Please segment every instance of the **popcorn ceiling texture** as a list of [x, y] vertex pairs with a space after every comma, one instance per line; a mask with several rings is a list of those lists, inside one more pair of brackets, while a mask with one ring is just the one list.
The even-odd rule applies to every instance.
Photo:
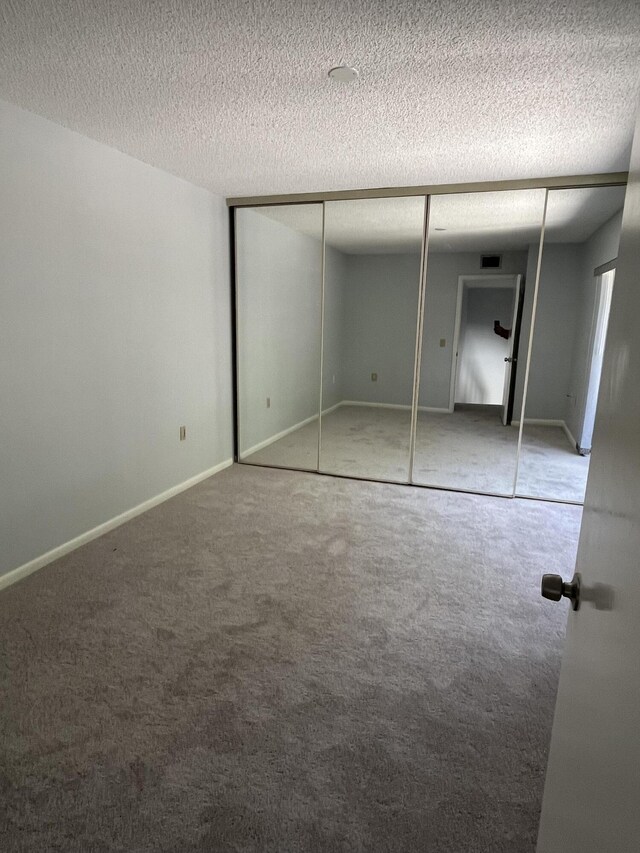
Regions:
[[[626, 168], [637, 100], [640, 57], [640, 4], [635, 0], [541, 0], [456, 0], [384, 2], [377, 0], [217, 0], [158, 0], [52, 0], [2, 0], [0, 7], [0, 95], [10, 101], [218, 193], [229, 195], [276, 193], [613, 171]], [[329, 67], [345, 62], [359, 67], [360, 79], [349, 86], [327, 79]]]

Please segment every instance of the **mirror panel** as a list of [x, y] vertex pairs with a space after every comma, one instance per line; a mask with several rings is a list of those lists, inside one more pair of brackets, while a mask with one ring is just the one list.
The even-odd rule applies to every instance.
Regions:
[[610, 265], [617, 255], [625, 188], [620, 186], [549, 191], [548, 203], [526, 398], [517, 487], [517, 495], [580, 502], [584, 501], [602, 357], [615, 268], [596, 275], [602, 265]]
[[323, 350], [323, 394], [321, 428], [320, 470], [328, 473], [401, 482], [408, 482], [412, 403], [425, 197], [407, 197], [325, 202], [325, 252]]
[[526, 284], [533, 290], [545, 201], [546, 190], [513, 191], [432, 196], [430, 209], [424, 318], [420, 367], [420, 387], [412, 481], [423, 485], [513, 496], [517, 465], [519, 416], [517, 407], [518, 383], [523, 384], [526, 348], [519, 346], [521, 309]]
[[318, 458], [322, 273], [322, 203], [237, 209], [236, 214], [236, 275], [239, 459], [253, 464], [316, 470]]

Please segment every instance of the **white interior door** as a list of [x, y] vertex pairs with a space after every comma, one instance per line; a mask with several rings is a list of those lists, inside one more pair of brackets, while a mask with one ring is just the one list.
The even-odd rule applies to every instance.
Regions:
[[510, 327], [511, 333], [509, 340], [509, 349], [505, 364], [502, 409], [502, 422], [506, 427], [508, 416], [508, 408], [511, 378], [514, 363], [513, 359], [515, 334], [518, 311], [519, 299], [522, 275], [517, 275], [514, 293], [514, 298], [512, 318]]
[[616, 270], [612, 269], [600, 276], [597, 285], [596, 303], [594, 307], [594, 318], [589, 359], [587, 389], [583, 421], [578, 443], [581, 449], [586, 451], [591, 449], [597, 404], [598, 393], [600, 384], [610, 307], [612, 296], [615, 274]]
[[[459, 292], [455, 339], [456, 343], [456, 377], [452, 399], [454, 403], [497, 406], [502, 410], [507, 363], [513, 348], [512, 337], [507, 336], [506, 331], [512, 321], [514, 293], [518, 276], [462, 276]], [[500, 323], [502, 334], [496, 333], [495, 322]]]
[[640, 282], [640, 134], [637, 127], [625, 207], [616, 279], [611, 308], [577, 566], [583, 580], [583, 601], [578, 612], [570, 612], [550, 751], [538, 843], [538, 853], [635, 853], [640, 849]]

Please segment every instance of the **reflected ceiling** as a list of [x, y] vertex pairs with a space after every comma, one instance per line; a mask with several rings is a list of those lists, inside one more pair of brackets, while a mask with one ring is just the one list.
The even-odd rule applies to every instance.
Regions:
[[[457, 194], [432, 197], [429, 246], [431, 252], [469, 251], [474, 252], [524, 250], [539, 237], [545, 190], [524, 190], [509, 192]], [[420, 252], [425, 200], [421, 197], [402, 198], [337, 201], [326, 203], [325, 226], [327, 244], [347, 254], [381, 254]], [[624, 187], [594, 188], [550, 191], [545, 238], [549, 242], [581, 242], [589, 238], [594, 231], [621, 209], [624, 199]], [[318, 204], [264, 207], [256, 209], [259, 213], [309, 236], [318, 236]]]

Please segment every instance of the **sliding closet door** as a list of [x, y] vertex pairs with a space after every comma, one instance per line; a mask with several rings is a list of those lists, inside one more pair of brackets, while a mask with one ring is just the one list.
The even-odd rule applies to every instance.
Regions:
[[372, 479], [408, 482], [418, 300], [425, 203], [424, 197], [325, 202], [325, 275], [323, 329], [323, 368], [320, 469], [325, 472]]
[[[517, 495], [580, 502], [584, 500], [591, 447], [591, 438], [610, 303], [615, 277], [615, 266], [625, 193], [625, 187], [600, 187], [549, 191], [530, 360], [517, 486]], [[531, 299], [527, 294], [523, 331], [530, 340]]]
[[236, 257], [239, 457], [241, 461], [261, 465], [317, 470], [318, 457], [321, 329], [323, 204], [239, 208], [236, 212]]
[[419, 393], [412, 481], [423, 485], [513, 496], [517, 464], [520, 410], [527, 349], [521, 345], [519, 335], [524, 293], [533, 293], [546, 194], [545, 189], [508, 192], [459, 194], [431, 196], [430, 208]]

